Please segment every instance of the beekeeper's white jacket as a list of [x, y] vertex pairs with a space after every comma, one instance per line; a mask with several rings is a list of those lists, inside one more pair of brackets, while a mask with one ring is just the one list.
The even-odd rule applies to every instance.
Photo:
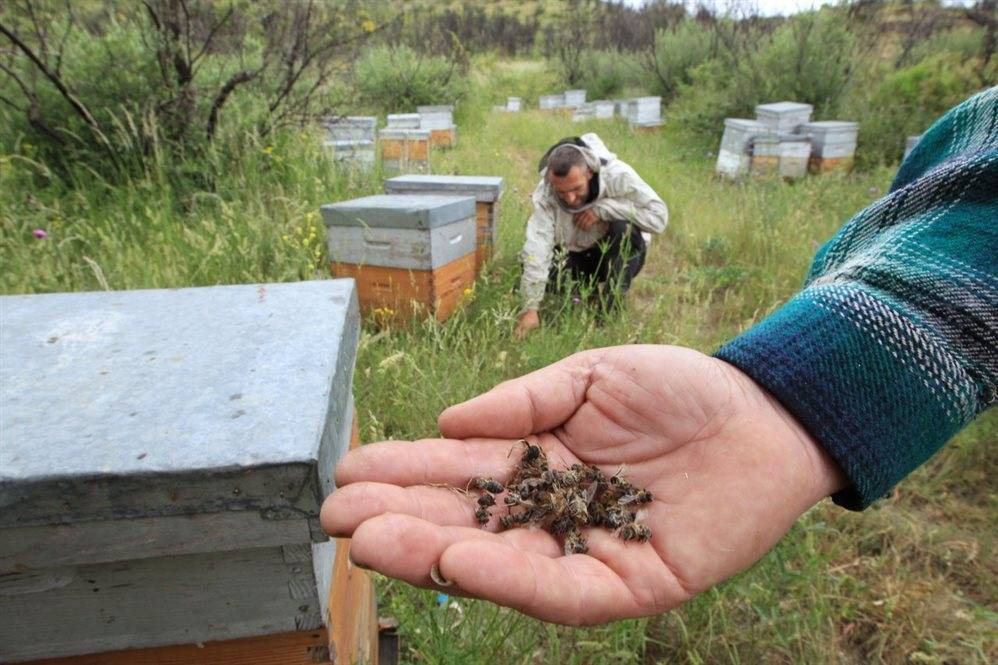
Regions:
[[[594, 202], [571, 211], [562, 202], [548, 182], [546, 166], [540, 173], [541, 179], [532, 196], [534, 211], [527, 223], [526, 239], [520, 256], [523, 266], [520, 290], [524, 310], [538, 309], [544, 295], [555, 245], [573, 252], [589, 249], [607, 232], [609, 220], [625, 220], [650, 233], [661, 233], [667, 227], [668, 209], [662, 200], [629, 165], [616, 158], [594, 132], [580, 137], [585, 147], [571, 145], [583, 154], [589, 167], [598, 176], [599, 190]], [[586, 232], [578, 228], [573, 221], [573, 213], [590, 207], [602, 221]]]

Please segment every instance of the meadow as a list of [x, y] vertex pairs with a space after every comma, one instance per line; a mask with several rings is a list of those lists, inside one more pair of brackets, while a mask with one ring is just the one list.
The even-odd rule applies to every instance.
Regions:
[[[514, 94], [518, 85], [538, 87], [533, 63], [490, 63], [476, 78], [458, 113], [458, 147], [433, 154], [433, 172], [504, 176], [498, 251], [452, 319], [389, 329], [367, 320], [361, 339], [354, 386], [363, 442], [433, 436], [438, 412], [497, 384], [583, 349], [636, 342], [688, 346], [708, 353], [773, 310], [798, 289], [814, 252], [844, 221], [888, 191], [896, 163], [789, 183], [773, 178], [731, 183], [713, 177], [715, 145], [669, 121], [660, 135], [632, 134], [621, 120], [571, 124], [566, 116], [530, 111], [512, 115], [490, 111], [498, 92]], [[998, 660], [998, 568], [995, 550], [998, 489], [992, 470], [998, 466], [998, 419], [992, 411], [968, 428], [885, 499], [863, 513], [850, 513], [826, 502], [810, 510], [776, 548], [751, 569], [668, 615], [586, 629], [568, 629], [541, 623], [488, 603], [443, 597], [379, 577], [380, 614], [399, 618], [405, 663], [871, 663], [984, 663]], [[80, 163], [56, 175], [27, 142], [0, 156], [0, 290], [3, 294], [272, 282], [328, 277], [320, 204], [381, 191], [381, 174], [338, 173], [321, 147], [319, 131], [294, 131], [262, 138], [222, 136], [197, 160], [179, 162], [152, 155], [122, 183]], [[662, 196], [671, 211], [668, 230], [653, 240], [646, 265], [630, 294], [628, 308], [618, 319], [600, 324], [587, 309], [550, 297], [542, 310], [543, 328], [520, 344], [511, 335], [517, 314], [518, 259], [540, 154], [559, 137], [594, 130]]]

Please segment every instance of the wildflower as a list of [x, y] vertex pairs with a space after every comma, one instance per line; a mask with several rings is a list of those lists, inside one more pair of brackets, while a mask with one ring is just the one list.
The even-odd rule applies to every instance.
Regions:
[[262, 152], [267, 155], [271, 155], [273, 152], [273, 146], [265, 146], [267, 147], [263, 148]]
[[38, 228], [33, 231], [34, 237], [40, 239], [46, 239], [50, 236], [44, 229]]
[[376, 25], [373, 20], [367, 19], [361, 23], [361, 27], [365, 32], [369, 33], [375, 31]]

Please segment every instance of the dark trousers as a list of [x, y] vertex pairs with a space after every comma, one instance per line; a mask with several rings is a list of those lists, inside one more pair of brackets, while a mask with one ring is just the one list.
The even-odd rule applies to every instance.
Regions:
[[580, 295], [585, 290], [597, 297], [603, 308], [609, 311], [621, 303], [633, 279], [643, 267], [647, 248], [639, 228], [624, 221], [609, 221], [609, 231], [592, 248], [579, 252], [561, 252], [556, 247], [556, 257], [561, 254], [563, 259], [554, 261], [548, 284], [560, 292], [571, 287], [573, 295]]

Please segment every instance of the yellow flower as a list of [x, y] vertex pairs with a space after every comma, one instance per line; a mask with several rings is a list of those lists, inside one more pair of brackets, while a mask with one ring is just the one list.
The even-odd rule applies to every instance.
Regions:
[[273, 152], [273, 146], [265, 146], [267, 147], [263, 148], [262, 152], [267, 155], [271, 155]]
[[375, 31], [376, 25], [372, 19], [368, 19], [361, 22], [361, 27], [364, 31], [369, 33]]

